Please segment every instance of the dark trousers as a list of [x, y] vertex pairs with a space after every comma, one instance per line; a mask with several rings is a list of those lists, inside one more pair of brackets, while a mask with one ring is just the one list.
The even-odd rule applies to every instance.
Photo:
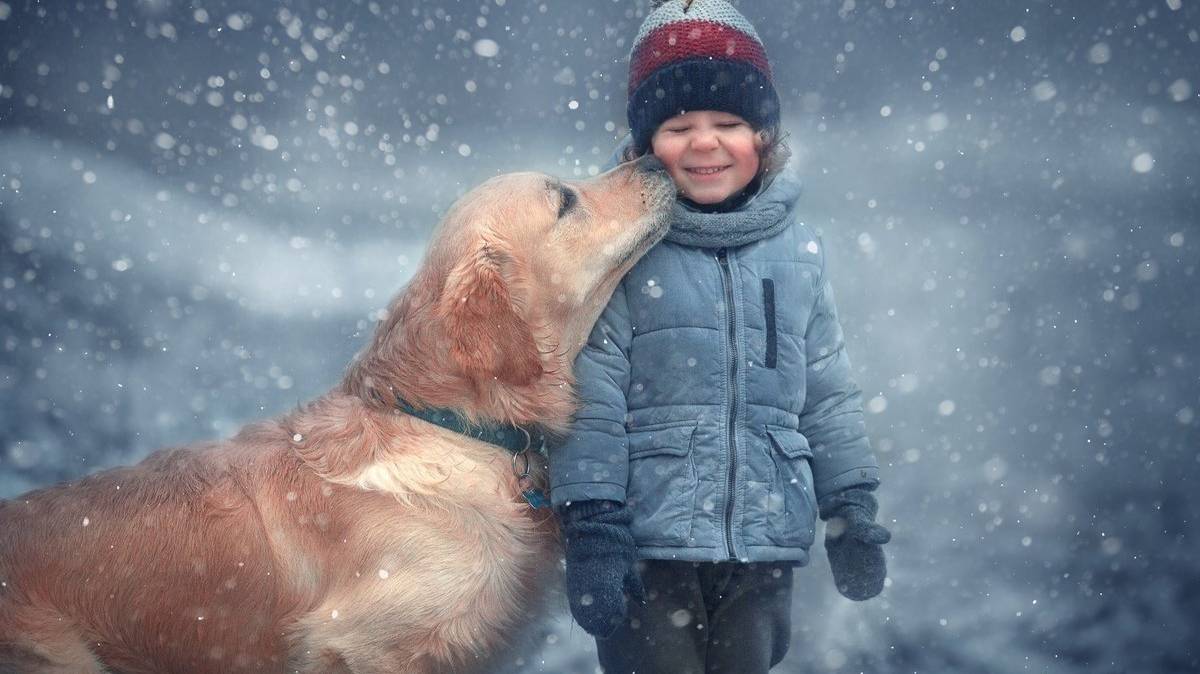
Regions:
[[606, 674], [764, 674], [783, 659], [789, 647], [793, 565], [789, 563], [702, 563], [648, 560], [637, 563], [648, 596], [645, 606], [630, 601], [628, 618], [610, 638], [597, 639], [598, 659]]

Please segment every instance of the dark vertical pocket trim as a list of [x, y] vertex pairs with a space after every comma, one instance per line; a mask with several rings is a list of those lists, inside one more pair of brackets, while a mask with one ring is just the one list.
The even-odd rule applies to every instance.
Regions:
[[770, 368], [776, 368], [777, 348], [776, 314], [775, 301], [775, 291], [773, 279], [762, 279], [764, 309], [766, 328], [766, 348], [765, 367]]

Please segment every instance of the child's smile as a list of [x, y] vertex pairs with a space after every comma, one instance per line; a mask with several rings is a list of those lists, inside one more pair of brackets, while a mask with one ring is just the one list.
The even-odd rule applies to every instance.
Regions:
[[711, 204], [720, 202], [744, 188], [757, 174], [759, 166], [759, 143], [757, 135], [744, 119], [732, 113], [705, 110], [685, 113], [666, 120], [656, 131], [651, 141], [653, 153], [664, 163], [682, 195], [698, 204]]
[[703, 167], [688, 167], [684, 169], [691, 174], [695, 174], [696, 179], [704, 179], [707, 177], [715, 176], [722, 171], [727, 169], [732, 165], [723, 165], [725, 166]]

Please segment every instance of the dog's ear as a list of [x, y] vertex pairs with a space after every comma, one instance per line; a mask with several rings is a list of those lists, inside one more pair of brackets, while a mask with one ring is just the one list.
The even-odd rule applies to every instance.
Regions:
[[439, 304], [439, 314], [445, 323], [451, 356], [462, 370], [477, 379], [494, 378], [515, 385], [529, 384], [544, 373], [530, 326], [517, 312], [506, 268], [511, 268], [513, 260], [500, 244], [485, 241], [452, 270], [445, 285]]

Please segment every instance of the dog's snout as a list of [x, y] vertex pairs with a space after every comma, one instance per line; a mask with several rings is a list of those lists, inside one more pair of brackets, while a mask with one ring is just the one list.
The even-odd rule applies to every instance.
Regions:
[[662, 172], [666, 172], [666, 167], [658, 157], [652, 154], [648, 153], [638, 159], [635, 163], [635, 170], [648, 173]]

